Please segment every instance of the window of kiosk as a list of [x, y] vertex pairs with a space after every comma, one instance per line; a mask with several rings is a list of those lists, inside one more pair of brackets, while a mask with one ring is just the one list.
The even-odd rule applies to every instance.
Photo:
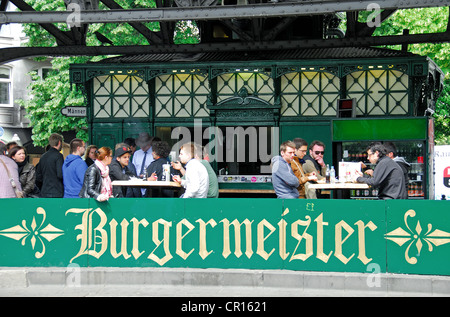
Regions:
[[274, 127], [266, 126], [249, 126], [245, 127], [219, 127], [221, 134], [222, 144], [217, 144], [219, 145], [214, 153], [217, 161], [218, 175], [252, 175], [271, 174], [270, 161], [274, 154], [273, 147], [274, 141]]
[[174, 161], [178, 159], [178, 151], [182, 144], [189, 142], [201, 143], [207, 156], [212, 166], [219, 175], [258, 175], [271, 174], [270, 162], [272, 157], [277, 154], [278, 140], [278, 134], [274, 132], [276, 128], [269, 126], [225, 127], [200, 127], [202, 128], [186, 127], [179, 128], [165, 126], [165, 127], [155, 127], [155, 135], [164, 141], [168, 142], [171, 148], [171, 157]]
[[168, 143], [171, 148], [171, 160], [178, 160], [178, 156], [180, 147], [184, 144], [190, 142], [194, 142], [203, 146], [207, 148], [209, 141], [208, 137], [203, 138], [207, 133], [204, 132], [209, 127], [201, 127], [197, 128], [180, 126], [182, 127], [158, 126], [155, 129], [155, 136]]

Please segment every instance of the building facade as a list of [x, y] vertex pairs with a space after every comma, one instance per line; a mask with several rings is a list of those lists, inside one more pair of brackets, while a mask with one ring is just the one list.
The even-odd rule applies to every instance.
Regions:
[[[26, 110], [18, 104], [17, 99], [27, 100], [31, 97], [27, 89], [32, 80], [30, 75], [28, 75], [31, 71], [35, 71], [43, 78], [52, 67], [49, 61], [36, 61], [31, 58], [26, 58], [10, 62], [0, 65], [0, 128], [0, 140], [6, 143], [14, 140], [17, 141], [29, 149], [33, 148], [31, 137], [31, 128], [29, 125], [29, 121], [26, 117]], [[22, 31], [22, 26], [19, 24], [3, 24], [0, 29], [0, 48], [13, 47], [20, 46], [27, 42], [27, 37]], [[10, 3], [7, 10], [11, 11], [15, 10], [15, 6]]]

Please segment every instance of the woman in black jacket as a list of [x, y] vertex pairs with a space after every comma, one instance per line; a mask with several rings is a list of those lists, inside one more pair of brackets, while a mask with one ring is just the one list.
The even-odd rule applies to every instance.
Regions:
[[18, 166], [19, 175], [19, 179], [23, 190], [24, 197], [35, 197], [39, 194], [39, 190], [35, 185], [36, 171], [34, 166], [28, 162], [28, 157], [27, 157], [25, 148], [21, 146], [15, 146], [9, 150], [8, 157], [12, 158], [16, 162]]
[[108, 147], [101, 147], [97, 152], [97, 158], [93, 164], [89, 166], [85, 173], [83, 185], [79, 195], [82, 198], [94, 198], [98, 201], [107, 201], [112, 195], [112, 189], [111, 180], [109, 176], [109, 169], [108, 165], [112, 162], [112, 150]]

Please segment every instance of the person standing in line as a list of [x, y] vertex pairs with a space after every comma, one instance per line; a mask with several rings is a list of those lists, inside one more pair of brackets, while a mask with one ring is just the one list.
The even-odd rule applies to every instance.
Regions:
[[17, 146], [19, 146], [19, 144], [18, 143], [14, 141], [11, 141], [7, 143], [6, 146], [6, 150], [5, 155], [9, 155], [11, 149]]
[[40, 197], [45, 198], [62, 198], [64, 194], [63, 175], [62, 168], [64, 161], [64, 157], [60, 152], [63, 145], [63, 136], [54, 132], [49, 138], [49, 150], [43, 154], [36, 168], [36, 183], [40, 189]]
[[82, 158], [82, 155], [86, 152], [85, 143], [82, 139], [74, 138], [70, 143], [70, 150], [71, 154], [68, 155], [65, 160], [62, 168], [63, 170], [64, 198], [79, 198], [78, 195], [82, 187], [85, 173], [88, 167], [86, 163]]
[[303, 199], [308, 198], [316, 198], [315, 190], [308, 189], [307, 183], [310, 181], [317, 181], [317, 178], [314, 172], [308, 174], [303, 171], [302, 164], [306, 162], [303, 159], [307, 152], [308, 146], [307, 142], [301, 138], [295, 138], [293, 141], [295, 145], [295, 155], [291, 163], [291, 167], [295, 176], [299, 179], [299, 185], [297, 189], [299, 193], [299, 198]]
[[38, 197], [39, 192], [35, 184], [36, 170], [34, 166], [30, 163], [28, 161], [25, 148], [17, 145], [10, 149], [8, 156], [16, 162], [18, 166], [19, 177], [20, 183], [22, 187], [24, 197]]
[[112, 188], [111, 179], [109, 175], [109, 166], [112, 160], [112, 150], [108, 147], [101, 147], [97, 152], [97, 158], [91, 166], [87, 168], [84, 178], [83, 185], [79, 194], [79, 197], [84, 198], [93, 198], [100, 202], [108, 201], [112, 196]]
[[93, 164], [96, 157], [96, 152], [98, 149], [99, 148], [95, 145], [89, 145], [86, 150], [85, 153], [84, 159], [86, 163], [87, 167], [88, 167]]
[[[16, 191], [21, 192], [22, 188], [19, 180], [18, 165], [10, 158], [5, 155], [7, 151], [7, 147], [4, 143], [0, 141], [0, 198], [16, 198]], [[13, 183], [16, 188], [16, 190], [13, 187]], [[11, 178], [13, 182], [14, 183], [11, 182]]]
[[185, 164], [185, 179], [182, 180], [180, 176], [178, 175], [173, 176], [173, 180], [181, 184], [185, 189], [185, 193], [179, 197], [184, 198], [207, 198], [208, 191], [209, 187], [209, 181], [207, 169], [205, 167], [200, 161], [194, 158], [195, 154], [195, 145], [192, 143], [188, 143], [183, 145], [180, 149], [179, 160], [180, 158], [181, 163]]
[[284, 141], [280, 146], [280, 155], [272, 157], [272, 179], [273, 187], [278, 198], [285, 199], [293, 199], [299, 197], [299, 193], [297, 189], [300, 183], [297, 177], [295, 176], [291, 167], [291, 163], [294, 157], [295, 153], [295, 144], [291, 141]]

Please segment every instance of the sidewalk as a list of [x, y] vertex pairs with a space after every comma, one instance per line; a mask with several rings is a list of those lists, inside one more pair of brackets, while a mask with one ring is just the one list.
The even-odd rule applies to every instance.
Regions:
[[59, 268], [10, 268], [2, 267], [0, 271], [0, 296], [89, 296], [138, 296], [179, 297], [290, 297], [319, 296], [366, 296], [370, 297], [397, 296], [450, 296], [450, 277], [442, 276], [388, 274], [313, 272], [278, 270], [216, 269], [160, 268], [81, 268], [77, 267]]

